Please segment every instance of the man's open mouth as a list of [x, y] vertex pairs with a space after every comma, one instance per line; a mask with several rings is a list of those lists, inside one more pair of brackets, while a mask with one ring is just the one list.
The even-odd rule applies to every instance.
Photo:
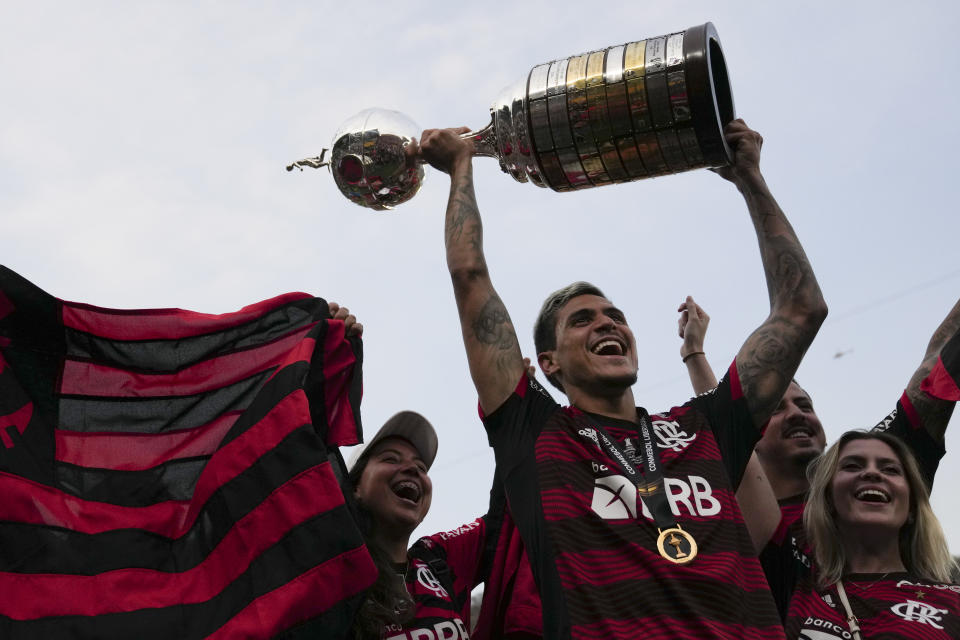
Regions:
[[813, 429], [805, 425], [797, 426], [791, 428], [786, 431], [784, 437], [787, 439], [812, 438], [814, 437]]
[[591, 348], [591, 352], [597, 355], [606, 356], [622, 356], [625, 352], [624, 346], [618, 341], [610, 339], [606, 339], [599, 342]]

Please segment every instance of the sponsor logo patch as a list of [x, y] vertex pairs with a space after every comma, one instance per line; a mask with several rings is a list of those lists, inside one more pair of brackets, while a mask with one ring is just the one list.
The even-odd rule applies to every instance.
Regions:
[[637, 496], [635, 487], [630, 480], [622, 476], [614, 475], [596, 479], [595, 488], [591, 507], [595, 513], [604, 519], [617, 519], [636, 518], [636, 504]]
[[808, 617], [803, 624], [803, 628], [800, 632], [799, 640], [852, 640], [852, 634], [842, 626], [831, 621], [818, 618]]
[[[721, 512], [720, 502], [712, 495], [712, 488], [706, 479], [700, 476], [690, 475], [686, 479], [672, 478], [665, 478], [664, 482], [668, 500], [673, 515], [678, 517], [684, 514], [696, 516], [715, 516]], [[625, 519], [638, 517], [638, 502], [637, 489], [629, 479], [618, 474], [596, 478], [591, 508], [599, 516], [604, 519]], [[641, 499], [639, 499], [640, 512], [647, 520], [653, 520], [652, 515]]]
[[931, 584], [916, 582], [912, 582], [908, 580], [900, 580], [896, 585], [897, 588], [923, 588], [939, 590], [948, 590], [956, 593], [960, 593], [960, 585], [952, 584]]
[[440, 539], [445, 541], [477, 529], [481, 525], [477, 520], [463, 525], [455, 529], [439, 534]]
[[387, 629], [387, 633], [400, 631], [392, 635], [385, 635], [386, 640], [469, 640], [469, 635], [461, 619], [457, 618], [453, 620], [445, 620], [432, 625], [406, 631], [394, 628]]

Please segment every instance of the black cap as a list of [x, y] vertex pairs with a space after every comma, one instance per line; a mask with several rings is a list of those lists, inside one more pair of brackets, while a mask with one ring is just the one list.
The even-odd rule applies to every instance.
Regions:
[[406, 410], [398, 413], [388, 419], [368, 443], [356, 449], [350, 457], [348, 468], [352, 469], [362, 457], [378, 443], [388, 437], [399, 437], [408, 441], [415, 448], [428, 469], [432, 466], [438, 447], [438, 439], [434, 428], [426, 418], [417, 412]]

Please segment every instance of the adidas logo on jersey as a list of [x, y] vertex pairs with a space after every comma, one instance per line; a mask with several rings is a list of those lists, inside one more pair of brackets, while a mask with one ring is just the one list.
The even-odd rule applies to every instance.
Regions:
[[[690, 475], [688, 479], [664, 478], [668, 501], [673, 515], [678, 517], [684, 514], [702, 516], [715, 516], [721, 512], [720, 502], [712, 495], [712, 488], [704, 477]], [[596, 479], [591, 508], [599, 516], [604, 519], [618, 519], [637, 518], [637, 506], [638, 498], [636, 488], [630, 480], [620, 475], [612, 475]], [[648, 520], [654, 519], [646, 506], [640, 498], [640, 513]]]
[[589, 428], [586, 428], [578, 430], [578, 434], [589, 439], [595, 443], [599, 448], [599, 443], [598, 436], [596, 430]]

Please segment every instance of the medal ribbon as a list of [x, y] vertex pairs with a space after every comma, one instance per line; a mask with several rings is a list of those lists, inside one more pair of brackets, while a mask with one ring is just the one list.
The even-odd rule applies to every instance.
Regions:
[[653, 437], [652, 423], [645, 409], [638, 408], [639, 422], [638, 433], [642, 451], [643, 469], [637, 469], [629, 458], [626, 452], [614, 441], [600, 424], [585, 412], [581, 412], [595, 429], [599, 437], [598, 442], [609, 454], [635, 486], [638, 495], [648, 507], [658, 528], [662, 530], [677, 528], [677, 523], [670, 508], [666, 493], [662, 465]]

